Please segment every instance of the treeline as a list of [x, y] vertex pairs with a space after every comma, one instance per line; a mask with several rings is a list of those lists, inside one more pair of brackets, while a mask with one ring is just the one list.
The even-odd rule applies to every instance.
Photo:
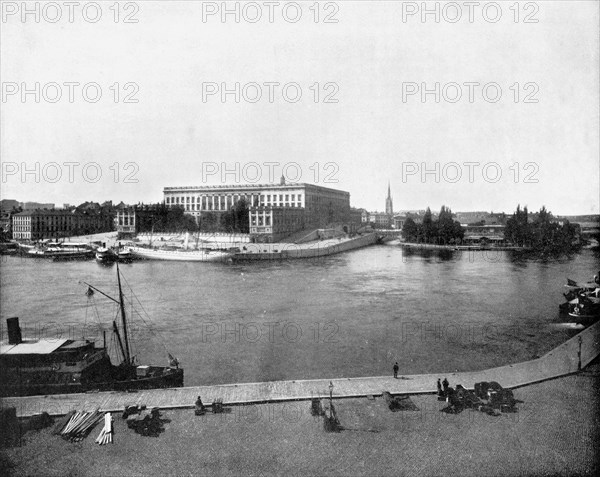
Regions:
[[249, 233], [249, 211], [248, 204], [244, 199], [240, 199], [229, 211], [219, 212], [202, 212], [198, 224], [193, 216], [185, 214], [184, 208], [180, 206], [170, 207], [162, 203], [136, 206], [136, 218], [139, 232], [165, 232], [197, 232]]
[[202, 212], [199, 226], [201, 231], [206, 232], [242, 233], [249, 233], [249, 208], [245, 199], [240, 199], [231, 209], [225, 212]]
[[577, 240], [577, 227], [567, 220], [561, 225], [553, 219], [552, 214], [546, 210], [544, 205], [531, 221], [526, 206], [521, 211], [520, 204], [507, 222], [504, 235], [506, 240], [516, 245], [531, 248], [536, 252], [553, 253], [566, 253], [574, 251], [579, 248], [579, 244]]
[[183, 207], [170, 207], [162, 203], [156, 204], [142, 204], [135, 207], [136, 211], [136, 218], [138, 231], [142, 233], [147, 232], [184, 232], [188, 231], [193, 232], [198, 231], [198, 227], [194, 218], [185, 214]]
[[434, 220], [430, 208], [428, 207], [423, 217], [422, 223], [416, 224], [413, 219], [409, 217], [404, 223], [402, 231], [404, 239], [410, 242], [428, 243], [437, 244], [457, 244], [461, 243], [464, 236], [464, 230], [458, 221], [453, 220], [451, 209], [442, 205], [438, 218]]

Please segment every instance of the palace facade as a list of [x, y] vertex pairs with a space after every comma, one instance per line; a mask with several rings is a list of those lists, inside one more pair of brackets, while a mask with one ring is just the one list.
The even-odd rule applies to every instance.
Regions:
[[164, 202], [169, 207], [179, 206], [184, 208], [185, 213], [194, 216], [199, 223], [204, 212], [226, 212], [241, 199], [245, 200], [249, 207], [250, 234], [256, 242], [273, 242], [302, 229], [321, 228], [334, 224], [348, 223], [350, 216], [350, 192], [304, 183], [285, 183], [282, 177], [280, 184], [256, 184], [212, 186], [164, 187]]

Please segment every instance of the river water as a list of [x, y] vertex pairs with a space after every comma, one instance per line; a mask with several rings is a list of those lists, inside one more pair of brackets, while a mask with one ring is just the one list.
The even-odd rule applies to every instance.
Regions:
[[[391, 375], [393, 362], [398, 361], [401, 374], [428, 373], [440, 374], [485, 368], [538, 357], [576, 333], [564, 325], [558, 311], [567, 277], [587, 281], [599, 270], [599, 254], [587, 250], [569, 259], [542, 261], [523, 260], [509, 252], [409, 252], [391, 243], [317, 259], [239, 263], [196, 263], [143, 261], [119, 266], [130, 289], [125, 287], [127, 300], [134, 300], [135, 308], [127, 307], [134, 352], [142, 364], [167, 364], [167, 351], [178, 358], [185, 371], [185, 385], [192, 385], [298, 379]], [[116, 267], [89, 262], [60, 262], [5, 256], [0, 264], [2, 337], [6, 338], [5, 318], [18, 315], [25, 338], [90, 338], [102, 342], [102, 329], [109, 329], [118, 309], [114, 303], [97, 293], [87, 298], [85, 281], [116, 297]], [[108, 332], [108, 342], [114, 354], [116, 347]]]

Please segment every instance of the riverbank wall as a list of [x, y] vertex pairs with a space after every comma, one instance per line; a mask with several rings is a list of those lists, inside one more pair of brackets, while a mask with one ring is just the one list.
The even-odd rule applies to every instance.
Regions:
[[474, 383], [496, 381], [506, 388], [516, 388], [539, 382], [577, 373], [594, 361], [600, 354], [600, 322], [597, 322], [539, 358], [527, 361], [476, 371], [401, 376], [397, 379], [387, 376], [261, 382], [160, 389], [140, 390], [134, 393], [122, 392], [96, 392], [73, 394], [0, 398], [1, 407], [15, 407], [17, 416], [26, 417], [45, 412], [55, 416], [63, 415], [74, 409], [85, 410], [99, 409], [104, 412], [122, 411], [126, 405], [143, 404], [150, 408], [155, 406], [165, 409], [192, 408], [198, 395], [208, 404], [220, 398], [224, 405], [241, 405], [304, 400], [329, 396], [330, 391], [334, 399], [372, 396], [381, 396], [384, 390], [396, 395], [428, 394], [437, 392], [437, 378], [446, 377], [453, 386], [460, 384], [468, 389], [473, 389]]
[[441, 250], [461, 250], [484, 251], [490, 250], [499, 251], [528, 251], [532, 250], [532, 248], [512, 246], [495, 246], [491, 245], [487, 246], [479, 245], [444, 245], [424, 243], [419, 243], [401, 242], [400, 245], [405, 248], [414, 249]]
[[321, 257], [335, 254], [372, 245], [378, 242], [378, 237], [375, 233], [371, 233], [351, 238], [343, 238], [323, 240], [313, 242], [296, 244], [294, 243], [251, 243], [242, 247], [240, 253], [236, 253], [232, 257], [234, 261], [296, 259]]

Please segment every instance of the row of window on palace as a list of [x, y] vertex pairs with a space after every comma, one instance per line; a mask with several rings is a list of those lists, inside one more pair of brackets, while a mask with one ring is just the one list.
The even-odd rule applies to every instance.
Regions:
[[[186, 210], [213, 210], [213, 202], [215, 210], [223, 210], [227, 207], [233, 206], [237, 201], [234, 196], [204, 196], [200, 197], [190, 196], [184, 197], [166, 197], [166, 205], [186, 205]], [[268, 205], [266, 206], [277, 205], [290, 207], [301, 207], [302, 199], [302, 194], [268, 194], [259, 196], [261, 206]], [[255, 205], [253, 199], [251, 205]], [[248, 200], [247, 196], [242, 197]]]
[[75, 225], [81, 225], [79, 226], [90, 225], [101, 226], [104, 224], [100, 224], [89, 221], [85, 222], [81, 221], [77, 224], [69, 223], [68, 224], [63, 222], [59, 223], [36, 223], [32, 224], [28, 223], [24, 224], [13, 224], [13, 230], [16, 231], [43, 230], [65, 230], [69, 229]]
[[24, 217], [13, 217], [13, 223], [18, 224], [24, 224], [28, 225], [32, 223], [36, 225], [45, 224], [58, 225], [71, 224], [75, 220], [80, 222], [85, 221], [89, 222], [101, 220], [100, 221], [110, 220], [110, 217], [67, 216], [47, 216], [39, 217], [41, 216], [33, 217], [28, 216]]
[[120, 226], [127, 226], [131, 225], [131, 226], [135, 225], [135, 219], [132, 215], [131, 217], [125, 216], [119, 216], [118, 219], [117, 224]]
[[13, 232], [22, 232], [39, 231], [51, 232], [66, 231], [71, 229], [66, 229], [65, 227], [53, 226], [46, 226], [43, 228], [39, 227], [19, 226], [15, 226]]
[[267, 214], [264, 218], [264, 222], [263, 220], [263, 216], [259, 214], [258, 219], [256, 215], [252, 215], [251, 218], [251, 225], [254, 226], [271, 226], [271, 216]]
[[[271, 226], [272, 224], [270, 215], [263, 216], [261, 215], [255, 216], [257, 215], [251, 215], [251, 226]], [[303, 222], [301, 218], [283, 217], [276, 222], [280, 225], [297, 225]]]

